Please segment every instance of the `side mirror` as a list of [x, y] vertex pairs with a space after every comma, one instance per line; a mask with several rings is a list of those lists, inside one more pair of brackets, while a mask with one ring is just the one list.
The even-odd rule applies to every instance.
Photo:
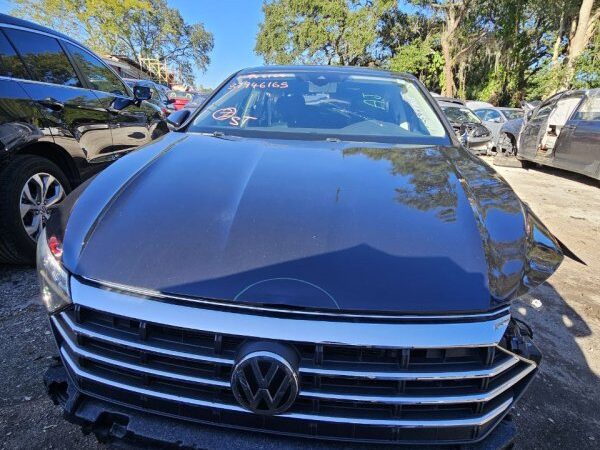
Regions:
[[172, 113], [166, 118], [166, 120], [169, 126], [175, 129], [180, 127], [189, 117], [191, 113], [189, 110], [183, 109]]
[[133, 88], [134, 99], [139, 102], [146, 100], [150, 100], [152, 97], [152, 92], [150, 88], [146, 86], [139, 85], [135, 85]]

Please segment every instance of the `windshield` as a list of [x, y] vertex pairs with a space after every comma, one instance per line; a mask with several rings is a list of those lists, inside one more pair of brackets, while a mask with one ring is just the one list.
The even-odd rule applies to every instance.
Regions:
[[448, 118], [451, 122], [460, 124], [467, 123], [481, 123], [481, 121], [474, 112], [469, 109], [465, 107], [451, 106], [442, 106], [442, 109]]
[[502, 112], [508, 120], [518, 119], [523, 117], [524, 115], [524, 111], [520, 109], [502, 109]]
[[187, 131], [279, 138], [325, 139], [332, 138], [353, 140], [432, 144], [446, 144], [450, 142], [440, 120], [415, 83], [409, 80], [378, 76], [360, 76], [314, 70], [304, 71], [278, 73], [255, 73], [240, 75], [229, 81], [201, 111]]

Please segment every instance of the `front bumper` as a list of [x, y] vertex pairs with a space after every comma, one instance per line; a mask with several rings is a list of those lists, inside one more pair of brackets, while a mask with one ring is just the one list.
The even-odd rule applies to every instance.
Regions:
[[[476, 316], [439, 317], [321, 316], [281, 311], [228, 310], [214, 305], [193, 303], [188, 299], [158, 298], [72, 279], [71, 288], [74, 305], [50, 317], [66, 373], [62, 382], [48, 382], [50, 392], [57, 392], [56, 386], [63, 386], [66, 414], [96, 429], [105, 422], [117, 423], [115, 437], [140, 434], [129, 429], [130, 417], [151, 417], [151, 421], [177, 422], [184, 429], [202, 429], [205, 424], [277, 434], [338, 440], [414, 444], [466, 444], [482, 441], [496, 429], [536, 373], [539, 356], [526, 330], [510, 319], [507, 309]], [[284, 346], [297, 354], [298, 396], [288, 411], [275, 415], [259, 415], [242, 408], [232, 394], [231, 377], [241, 348], [249, 342]], [[97, 416], [83, 414], [83, 404], [94, 405]], [[156, 441], [171, 441], [157, 436]]]
[[[44, 378], [47, 391], [53, 402], [63, 408], [65, 417], [68, 421], [81, 427], [85, 434], [93, 433], [100, 442], [114, 444], [126, 448], [157, 448], [202, 449], [208, 450], [225, 448], [234, 449], [267, 449], [271, 448], [280, 450], [331, 449], [339, 448], [348, 449], [347, 445], [337, 445], [331, 442], [312, 441], [309, 446], [306, 439], [267, 435], [229, 429], [217, 428], [175, 419], [134, 409], [83, 394], [75, 387], [62, 364], [49, 367]], [[483, 441], [473, 444], [452, 446], [458, 450], [508, 450], [512, 447], [516, 433], [516, 428], [509, 414], [492, 431]], [[355, 445], [356, 450], [363, 448], [373, 449], [373, 446]], [[420, 446], [422, 450], [438, 448], [438, 446]]]
[[483, 155], [487, 154], [490, 149], [491, 151], [492, 145], [492, 141], [491, 137], [486, 136], [481, 138], [475, 138], [469, 137], [468, 146], [469, 150], [473, 153], [477, 155]]

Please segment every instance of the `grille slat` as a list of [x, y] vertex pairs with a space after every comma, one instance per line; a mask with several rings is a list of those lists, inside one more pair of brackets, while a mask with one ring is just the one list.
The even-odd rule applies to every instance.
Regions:
[[377, 364], [370, 365], [376, 370], [366, 371], [354, 369], [360, 364], [351, 365], [347, 364], [331, 364], [327, 367], [317, 367], [309, 363], [303, 364], [300, 368], [300, 374], [372, 379], [397, 380], [430, 380], [491, 377], [496, 375], [508, 369], [518, 363], [519, 359], [514, 356], [507, 356], [505, 359], [496, 363], [494, 366], [487, 368], [480, 367], [469, 370], [465, 370], [465, 365], [458, 365], [443, 367], [430, 366], [430, 370], [398, 370], [377, 370]]
[[230, 382], [220, 380], [187, 375], [182, 373], [170, 372], [163, 370], [159, 370], [143, 365], [135, 364], [122, 360], [112, 358], [108, 358], [98, 354], [90, 352], [80, 347], [71, 340], [66, 331], [58, 321], [54, 321], [55, 325], [60, 335], [62, 336], [64, 344], [69, 349], [70, 353], [74, 354], [77, 358], [81, 358], [105, 364], [111, 366], [119, 367], [134, 372], [138, 372], [147, 375], [192, 383], [203, 384], [230, 388]]
[[420, 396], [412, 395], [403, 396], [397, 395], [356, 395], [344, 393], [342, 394], [329, 391], [317, 391], [305, 390], [300, 393], [301, 396], [312, 398], [323, 398], [347, 401], [362, 402], [369, 402], [395, 404], [447, 404], [477, 402], [486, 402], [492, 399], [508, 389], [532, 372], [536, 368], [530, 365], [524, 365], [509, 379], [500, 385], [486, 392], [470, 393], [466, 393], [459, 395], [450, 396], [438, 395]]
[[150, 344], [146, 342], [132, 340], [119, 336], [118, 333], [103, 333], [92, 327], [84, 327], [76, 323], [70, 318], [68, 314], [63, 313], [60, 317], [64, 320], [68, 327], [78, 335], [84, 336], [90, 339], [94, 339], [136, 350], [166, 355], [177, 358], [215, 363], [233, 365], [234, 360], [229, 358], [220, 357], [199, 353], [193, 353], [186, 351], [182, 351], [176, 347], [157, 343]]
[[246, 336], [177, 327], [170, 324], [117, 316], [109, 312], [78, 305], [51, 318], [65, 366], [83, 392], [123, 404], [202, 422], [311, 436], [352, 438], [365, 441], [422, 442], [467, 442], [489, 431], [519, 395], [536, 370], [536, 365], [496, 345], [489, 345], [442, 348], [402, 348], [350, 345], [308, 341], [277, 341], [296, 350], [299, 357], [299, 396], [287, 412], [274, 416], [257, 416], [238, 405], [232, 393], [230, 380], [238, 349], [249, 340]]

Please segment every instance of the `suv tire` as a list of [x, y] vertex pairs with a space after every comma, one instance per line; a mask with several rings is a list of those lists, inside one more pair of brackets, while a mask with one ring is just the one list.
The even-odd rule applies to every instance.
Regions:
[[[17, 155], [0, 172], [0, 262], [18, 264], [32, 264], [35, 260], [36, 243], [26, 230], [25, 223], [32, 219], [31, 214], [40, 215], [35, 220], [45, 220], [44, 212], [32, 205], [31, 210], [21, 217], [22, 206], [27, 210], [27, 205], [22, 205], [25, 186], [37, 175], [40, 175], [44, 181], [51, 181], [50, 187], [56, 195], [62, 193], [60, 200], [69, 193], [71, 189], [68, 179], [57, 165], [45, 158], [32, 155]], [[34, 182], [34, 192], [28, 191], [38, 200], [47, 198], [42, 193], [37, 191]], [[41, 206], [45, 203], [42, 201], [36, 204]]]

